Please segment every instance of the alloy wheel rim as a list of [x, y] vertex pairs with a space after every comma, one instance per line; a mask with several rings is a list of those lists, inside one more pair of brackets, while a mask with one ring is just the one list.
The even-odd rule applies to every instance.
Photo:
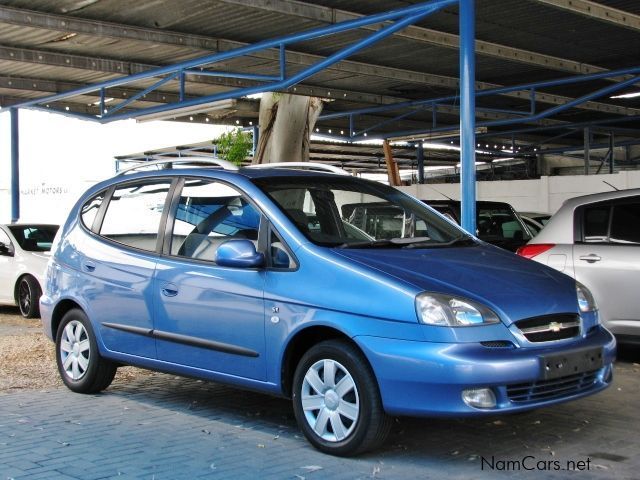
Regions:
[[339, 442], [348, 437], [354, 430], [359, 417], [360, 407], [358, 391], [353, 378], [346, 368], [337, 361], [330, 359], [324, 359], [316, 362], [306, 372], [301, 389], [301, 401], [305, 419], [316, 435], [328, 442]]
[[80, 380], [86, 373], [89, 366], [90, 356], [90, 343], [86, 329], [80, 321], [74, 320], [67, 324], [63, 330], [59, 348], [63, 369], [68, 378], [75, 381]]
[[31, 294], [29, 286], [26, 281], [21, 281], [19, 289], [19, 304], [21, 312], [24, 316], [28, 314], [31, 306]]

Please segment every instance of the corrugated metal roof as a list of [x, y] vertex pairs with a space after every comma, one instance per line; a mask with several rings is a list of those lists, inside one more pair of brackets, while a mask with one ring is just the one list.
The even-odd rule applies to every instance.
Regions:
[[[84, 84], [107, 80], [123, 74], [178, 62], [228, 48], [326, 25], [336, 12], [323, 7], [368, 15], [421, 2], [392, 0], [322, 0], [293, 3], [283, 0], [292, 9], [288, 13], [277, 9], [280, 2], [243, 2], [219, 0], [94, 0], [0, 0], [0, 7], [14, 7], [24, 16], [20, 22], [0, 21], [0, 99], [31, 98], [53, 92], [27, 86], [28, 81], [51, 80]], [[500, 85], [514, 85], [569, 76], [571, 67], [552, 65], [563, 58], [572, 65], [587, 65], [606, 69], [637, 66], [640, 52], [640, 32], [543, 4], [535, 0], [478, 0], [476, 26], [478, 40], [520, 49], [522, 55], [515, 60], [500, 53], [477, 50], [477, 81]], [[340, 111], [409, 99], [432, 98], [456, 93], [455, 81], [458, 75], [458, 51], [450, 46], [396, 35], [354, 55], [345, 62], [312, 76], [300, 86], [301, 91], [333, 98], [326, 111]], [[292, 46], [287, 55], [287, 71], [293, 73], [371, 33], [359, 30], [316, 39]], [[277, 56], [269, 52], [261, 52], [215, 65], [220, 70], [273, 75], [278, 73]], [[187, 95], [204, 96], [227, 89], [234, 85], [254, 85], [252, 81], [188, 77]], [[450, 7], [419, 21], [418, 27], [453, 34], [458, 33], [458, 8]], [[525, 110], [529, 100], [501, 96], [477, 100], [482, 107]], [[550, 93], [573, 98], [610, 84], [607, 80], [596, 83], [545, 89]], [[423, 110], [404, 120], [385, 125], [382, 131], [431, 125], [431, 113]], [[574, 110], [555, 118], [566, 121], [604, 118], [608, 115], [595, 110]], [[628, 0], [600, 0], [600, 4], [640, 15], [640, 2]], [[55, 24], [61, 18], [84, 20], [95, 23], [95, 29], [80, 31]], [[396, 111], [357, 118], [360, 125], [369, 126], [395, 116]], [[26, 10], [64, 17], [54, 17], [45, 25], [33, 25]], [[598, 102], [640, 109], [640, 101], [605, 99]], [[440, 112], [437, 119], [444, 124], [457, 124], [455, 114]], [[168, 82], [160, 91], [174, 96], [178, 90], [178, 82]], [[25, 82], [21, 87], [12, 88], [1, 80], [14, 76]], [[323, 128], [346, 124], [346, 118], [322, 124]], [[444, 82], [425, 79], [425, 74], [447, 77]], [[253, 118], [256, 112], [236, 113], [238, 119]], [[136, 108], [152, 104], [142, 99], [130, 106]], [[106, 26], [121, 28], [118, 32], [108, 31], [100, 22], [112, 22]], [[86, 105], [96, 96], [85, 96], [76, 100]], [[541, 59], [527, 59], [526, 51], [542, 55]], [[148, 80], [131, 87], [141, 89], [154, 83]], [[13, 49], [21, 49], [28, 54], [9, 56]], [[539, 105], [538, 112], [558, 101]], [[76, 56], [78, 60], [65, 63], [68, 55]], [[479, 113], [479, 119], [499, 117]], [[342, 94], [330, 96], [332, 90], [339, 90]], [[632, 122], [624, 127], [640, 127]], [[161, 38], [166, 31], [172, 38]], [[152, 101], [162, 101], [161, 94]]]

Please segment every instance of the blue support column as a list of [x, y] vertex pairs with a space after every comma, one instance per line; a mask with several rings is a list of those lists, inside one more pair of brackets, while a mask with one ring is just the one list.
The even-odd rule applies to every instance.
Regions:
[[476, 235], [476, 191], [475, 148], [476, 143], [475, 134], [475, 10], [474, 0], [459, 0], [460, 68], [460, 121], [461, 143], [461, 194], [462, 226], [467, 232]]
[[424, 150], [423, 143], [421, 140], [417, 145], [417, 159], [418, 181], [419, 184], [425, 184], [424, 177]]
[[11, 222], [17, 222], [20, 217], [20, 193], [19, 170], [19, 136], [18, 109], [14, 108], [10, 108], [11, 150]]

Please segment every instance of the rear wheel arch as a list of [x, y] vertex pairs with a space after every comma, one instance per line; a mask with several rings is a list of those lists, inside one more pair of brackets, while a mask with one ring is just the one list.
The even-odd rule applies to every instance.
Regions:
[[52, 314], [51, 327], [52, 338], [56, 339], [57, 332], [62, 319], [67, 312], [75, 308], [85, 311], [77, 302], [69, 299], [64, 299], [59, 302], [55, 307]]

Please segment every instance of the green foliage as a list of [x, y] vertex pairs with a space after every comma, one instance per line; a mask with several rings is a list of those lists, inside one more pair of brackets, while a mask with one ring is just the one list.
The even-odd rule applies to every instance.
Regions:
[[250, 153], [253, 147], [253, 143], [251, 134], [238, 129], [223, 133], [217, 140], [218, 151], [218, 155], [222, 158], [237, 165], [240, 165]]

